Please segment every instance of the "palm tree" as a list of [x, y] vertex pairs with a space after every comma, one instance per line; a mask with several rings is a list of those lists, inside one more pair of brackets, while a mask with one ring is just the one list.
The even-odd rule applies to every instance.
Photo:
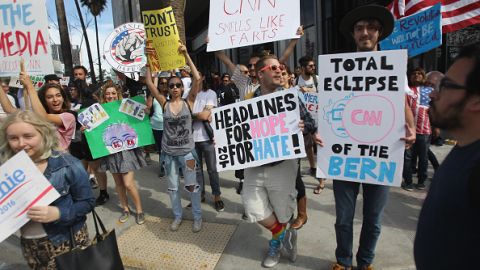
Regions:
[[72, 69], [73, 65], [71, 47], [70, 40], [65, 12], [65, 9], [63, 0], [55, 0], [56, 6], [57, 17], [59, 29], [60, 39], [62, 46], [61, 45], [62, 52], [62, 56], [65, 68], [65, 75], [72, 76]]
[[82, 6], [86, 6], [94, 17], [95, 28], [96, 34], [96, 39], [97, 51], [99, 70], [99, 76], [101, 83], [103, 80], [103, 74], [101, 64], [101, 60], [99, 43], [98, 30], [97, 20], [97, 16], [101, 14], [105, 8], [107, 4], [107, 0], [81, 0]]
[[88, 36], [87, 34], [85, 25], [78, 0], [74, 0], [76, 6], [77, 12], [79, 16], [82, 28], [82, 30], [86, 43], [88, 59], [89, 59], [90, 70], [91, 80], [92, 78], [92, 83], [95, 84], [97, 83], [94, 69], [93, 60], [90, 47]]

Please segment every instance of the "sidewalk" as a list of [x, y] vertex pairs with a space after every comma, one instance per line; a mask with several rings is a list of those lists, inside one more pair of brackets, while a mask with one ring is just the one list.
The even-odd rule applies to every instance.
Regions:
[[[213, 206], [213, 200], [210, 187], [207, 179], [206, 190], [207, 200], [202, 205], [204, 222], [236, 225], [236, 229], [226, 247], [215, 269], [261, 269], [261, 262], [267, 250], [268, 241], [270, 237], [269, 232], [258, 225], [247, 223], [241, 219], [243, 208], [240, 196], [235, 193], [235, 187], [238, 182], [235, 178], [233, 171], [220, 173], [221, 192], [225, 205], [225, 212], [216, 212]], [[328, 269], [335, 260], [334, 250], [336, 246], [334, 226], [335, 220], [335, 208], [331, 181], [327, 181], [325, 190], [319, 195], [313, 194], [313, 189], [318, 182], [313, 178], [304, 174], [304, 179], [307, 189], [308, 223], [298, 232], [298, 260], [293, 264], [284, 258], [274, 269]], [[384, 213], [382, 233], [377, 245], [375, 263], [376, 269], [415, 269], [413, 257], [413, 243], [418, 215], [423, 201], [426, 195], [426, 191], [418, 191], [408, 192], [400, 188], [391, 188], [390, 197]], [[157, 177], [158, 165], [158, 155], [153, 155], [152, 165], [136, 173], [144, 210], [147, 215], [162, 218], [171, 218], [170, 202], [166, 189], [166, 179]], [[97, 208], [100, 215], [106, 224], [107, 228], [115, 228], [118, 237], [132, 226], [137, 226], [132, 218], [123, 224], [117, 222], [120, 210], [115, 192], [113, 179], [109, 175], [108, 190], [111, 200], [106, 204]], [[19, 240], [17, 236], [12, 236], [0, 244], [0, 270], [15, 269], [27, 269], [19, 247]], [[361, 226], [361, 218], [362, 200], [360, 195], [358, 200], [356, 217], [354, 221], [354, 256], [358, 245], [359, 230]], [[441, 147], [432, 146], [432, 150], [437, 156], [441, 162], [452, 147], [446, 145]], [[307, 173], [308, 167], [306, 159], [302, 164], [302, 172]], [[186, 210], [184, 214], [186, 219], [192, 219], [190, 211]], [[185, 206], [188, 202], [184, 196], [181, 203]], [[429, 174], [430, 178], [434, 174], [430, 165]], [[89, 231], [93, 232], [93, 224], [89, 224]], [[215, 237], [210, 240], [215, 242]]]

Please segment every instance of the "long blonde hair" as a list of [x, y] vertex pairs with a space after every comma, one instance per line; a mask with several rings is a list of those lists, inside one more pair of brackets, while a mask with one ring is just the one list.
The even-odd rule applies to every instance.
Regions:
[[123, 96], [122, 90], [119, 86], [115, 84], [111, 81], [108, 81], [101, 87], [100, 102], [102, 104], [106, 103], [105, 93], [107, 88], [113, 88], [116, 90], [117, 94], [118, 100], [122, 100]]
[[15, 123], [23, 122], [31, 125], [42, 135], [42, 145], [40, 149], [41, 154], [37, 161], [46, 159], [52, 156], [52, 150], [61, 151], [56, 129], [54, 125], [46, 121], [41, 117], [32, 111], [23, 111], [19, 110], [14, 113], [10, 114], [3, 122], [0, 128], [0, 162], [3, 163], [16, 154], [10, 147], [9, 143], [8, 143], [6, 131], [9, 126]]

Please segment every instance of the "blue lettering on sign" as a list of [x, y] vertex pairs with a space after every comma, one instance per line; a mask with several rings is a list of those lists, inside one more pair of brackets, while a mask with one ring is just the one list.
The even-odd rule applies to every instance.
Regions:
[[367, 176], [379, 182], [383, 182], [388, 181], [389, 183], [393, 183], [396, 169], [397, 165], [395, 162], [386, 162], [382, 161], [378, 163], [373, 159], [366, 157], [361, 158], [353, 157], [344, 158], [337, 156], [332, 156], [329, 163], [328, 174], [333, 177], [341, 176], [352, 179], [366, 180]]
[[288, 150], [288, 146], [287, 142], [290, 137], [285, 135], [279, 136], [281, 135], [272, 136], [253, 140], [253, 146], [254, 160], [262, 160], [272, 158], [277, 158], [290, 155], [290, 153]]
[[20, 169], [16, 169], [11, 175], [7, 174], [4, 175], [4, 179], [0, 181], [0, 200], [1, 200], [6, 196], [17, 186], [24, 181], [26, 177], [24, 171]]
[[36, 21], [30, 17], [32, 14], [30, 10], [33, 4], [14, 4], [4, 4], [0, 5], [0, 16], [1, 20], [5, 26], [10, 26], [13, 30], [18, 22], [26, 26], [32, 25]]
[[441, 23], [441, 4], [439, 3], [426, 10], [396, 21], [393, 33], [379, 43], [382, 50], [386, 50], [407, 49], [410, 58], [428, 51], [434, 48], [441, 46], [442, 42]]

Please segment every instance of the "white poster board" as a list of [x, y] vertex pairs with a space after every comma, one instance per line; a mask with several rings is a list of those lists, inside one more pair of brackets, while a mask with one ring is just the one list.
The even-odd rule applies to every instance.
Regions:
[[57, 199], [60, 195], [56, 190], [38, 169], [25, 152], [21, 151], [2, 165], [0, 169], [0, 243], [14, 233], [29, 221], [26, 213], [28, 209], [35, 205], [40, 205], [44, 206], [48, 205]]
[[13, 75], [18, 75], [20, 71], [20, 61], [22, 57], [25, 61], [25, 66], [26, 70], [30, 75], [47, 74], [53, 74], [54, 72], [50, 46], [49, 41], [48, 24], [48, 20], [45, 0], [4, 0], [2, 3], [2, 8], [0, 28], [0, 77], [9, 77]]
[[209, 42], [207, 46], [207, 51], [215, 51], [264, 43], [294, 38], [299, 38], [296, 34], [297, 30], [300, 25], [300, 0], [274, 0], [256, 1], [234, 0], [210, 0], [209, 26], [208, 30]]
[[315, 92], [306, 92], [304, 93], [299, 90], [299, 96], [308, 112], [310, 113], [316, 124], [318, 127], [318, 104], [319, 94]]
[[404, 149], [405, 143], [399, 139], [405, 136], [405, 78], [407, 63], [407, 50], [395, 50], [393, 51], [353, 53], [344, 54], [324, 55], [319, 56], [318, 65], [322, 67], [319, 77], [319, 100], [318, 131], [325, 143], [324, 147], [318, 147], [317, 158], [317, 177], [392, 186], [400, 186], [402, 179]]
[[218, 171], [233, 170], [257, 166], [277, 161], [305, 157], [305, 148], [302, 133], [299, 127], [300, 114], [298, 106], [298, 95], [296, 90], [283, 90], [271, 94], [213, 109], [211, 126], [214, 131], [216, 158], [216, 166]]

